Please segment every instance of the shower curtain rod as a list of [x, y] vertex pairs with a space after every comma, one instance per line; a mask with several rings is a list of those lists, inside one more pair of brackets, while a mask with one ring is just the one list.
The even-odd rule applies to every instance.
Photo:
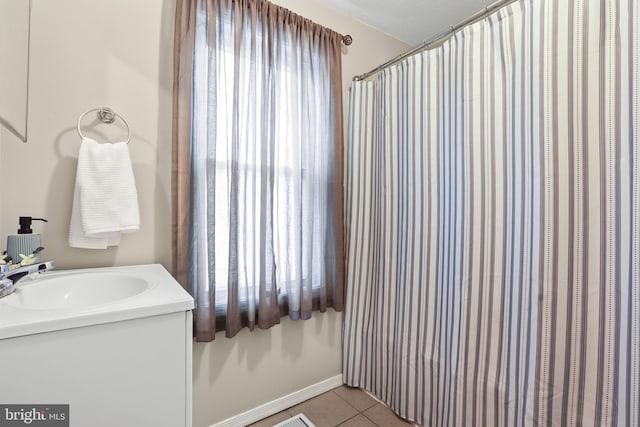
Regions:
[[479, 20], [494, 12], [496, 10], [518, 0], [498, 0], [455, 25], [451, 25], [449, 29], [433, 37], [422, 42], [408, 51], [399, 55], [364, 74], [352, 77], [354, 81], [360, 81], [368, 78], [412, 55], [421, 51], [428, 49], [437, 43], [441, 43], [445, 41], [458, 30]]

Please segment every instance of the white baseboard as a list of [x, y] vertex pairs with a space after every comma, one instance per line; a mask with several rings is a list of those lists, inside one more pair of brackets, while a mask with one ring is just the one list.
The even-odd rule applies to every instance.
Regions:
[[288, 408], [340, 386], [344, 383], [342, 375], [338, 375], [317, 383], [285, 396], [279, 398], [237, 415], [212, 425], [211, 427], [243, 427], [282, 411]]

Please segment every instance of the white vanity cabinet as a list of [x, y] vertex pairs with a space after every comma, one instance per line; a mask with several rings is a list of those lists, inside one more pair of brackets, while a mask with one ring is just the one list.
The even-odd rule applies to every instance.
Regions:
[[[43, 318], [40, 332], [33, 324], [23, 324], [24, 335], [14, 321], [10, 335], [0, 338], [0, 359], [4, 367], [0, 370], [0, 404], [69, 404], [70, 425], [76, 427], [160, 427], [191, 426], [192, 299], [161, 266], [138, 266], [112, 269], [120, 274], [129, 274], [125, 269], [136, 270], [137, 276], [151, 283], [150, 289], [133, 297], [85, 310], [76, 308], [64, 314], [62, 310], [37, 310], [30, 315], [53, 316], [49, 322]], [[10, 325], [7, 317], [13, 314], [25, 321], [25, 314], [17, 311], [29, 311], [25, 306], [20, 308], [0, 300], [0, 333]], [[47, 285], [46, 279], [37, 286]], [[47, 322], [58, 327], [47, 327]]]

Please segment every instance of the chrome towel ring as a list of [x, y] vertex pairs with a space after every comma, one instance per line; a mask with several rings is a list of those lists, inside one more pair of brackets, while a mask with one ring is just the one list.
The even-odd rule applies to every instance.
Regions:
[[127, 129], [128, 134], [126, 142], [128, 144], [131, 138], [131, 132], [130, 127], [128, 123], [124, 118], [109, 107], [101, 107], [87, 110], [79, 116], [77, 123], [77, 130], [80, 137], [84, 138], [81, 129], [81, 122], [84, 117], [89, 113], [95, 111], [97, 112], [97, 118], [102, 122], [106, 124], [113, 124], [118, 117], [124, 123]]

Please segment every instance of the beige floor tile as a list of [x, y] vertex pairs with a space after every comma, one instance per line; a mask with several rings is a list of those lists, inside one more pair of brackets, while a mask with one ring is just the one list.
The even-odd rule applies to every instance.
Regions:
[[413, 426], [413, 424], [404, 420], [400, 418], [390, 409], [386, 406], [382, 404], [378, 403], [378, 404], [367, 410], [363, 412], [366, 417], [377, 425], [383, 427], [396, 427]]
[[379, 403], [373, 398], [361, 389], [355, 388], [350, 387], [346, 385], [332, 390], [339, 396], [356, 409], [361, 412]]
[[345, 401], [332, 391], [330, 391], [286, 410], [293, 416], [302, 413], [313, 423], [318, 427], [334, 427], [354, 416], [358, 413], [354, 408], [345, 402]]
[[364, 416], [360, 414], [355, 417], [352, 418], [339, 425], [339, 427], [378, 427], [374, 423], [369, 420]]
[[287, 411], [282, 411], [262, 420], [250, 425], [249, 427], [270, 427], [283, 421], [291, 417]]

